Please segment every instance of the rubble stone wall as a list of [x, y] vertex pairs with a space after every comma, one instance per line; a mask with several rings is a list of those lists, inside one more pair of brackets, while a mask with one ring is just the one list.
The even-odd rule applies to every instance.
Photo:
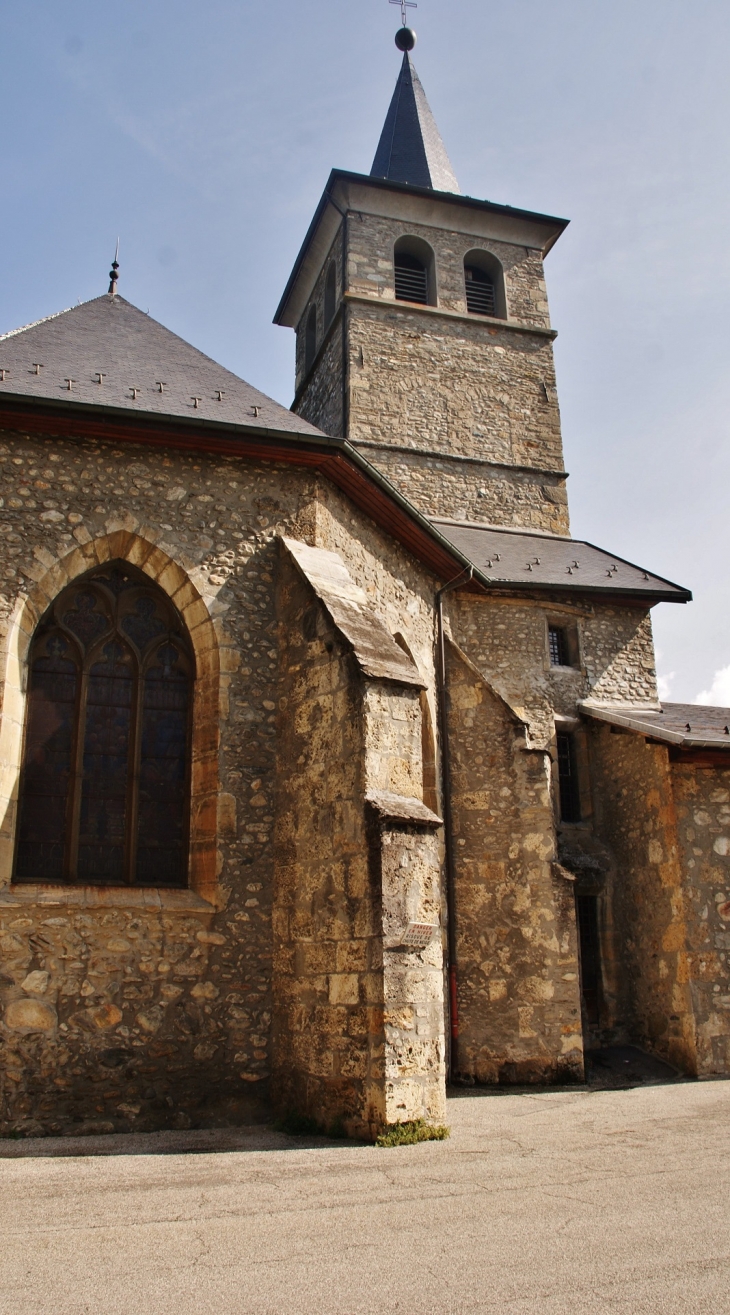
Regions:
[[382, 948], [378, 937], [380, 893], [371, 884], [366, 833], [362, 693], [353, 658], [311, 590], [291, 566], [283, 565], [279, 585], [281, 627], [280, 762], [278, 785], [277, 868], [275, 907], [276, 1051], [276, 1096], [282, 1108], [310, 1115], [329, 1125], [339, 1118], [361, 1133], [384, 1123]]
[[391, 301], [395, 296], [393, 256], [396, 241], [405, 236], [413, 236], [428, 244], [434, 252], [435, 294], [440, 308], [463, 314], [467, 313], [463, 258], [477, 247], [496, 256], [504, 272], [508, 315], [510, 319], [542, 328], [549, 328], [549, 312], [542, 260], [538, 251], [488, 238], [479, 239], [472, 233], [460, 232], [458, 228], [458, 212], [454, 211], [453, 227], [443, 228], [365, 213], [350, 216], [348, 222], [346, 292]]
[[582, 1035], [573, 886], [557, 869], [548, 754], [526, 750], [524, 727], [458, 650], [450, 645], [448, 659], [452, 802], [456, 859], [457, 971], [459, 1008], [458, 1073], [482, 1083], [581, 1080], [583, 1073]]
[[423, 788], [419, 689], [361, 678], [353, 656], [314, 593], [292, 567], [284, 566], [279, 577], [282, 677], [280, 702], [275, 921], [275, 1092], [280, 1106], [313, 1116], [326, 1125], [342, 1122], [351, 1134], [373, 1136], [386, 1123], [421, 1117], [444, 1117], [444, 1063], [441, 943], [435, 938], [427, 964], [412, 952], [390, 949], [384, 965], [384, 936], [398, 937], [410, 907], [412, 918], [437, 922], [440, 894], [438, 850], [427, 829], [381, 817], [367, 798], [420, 802]]
[[[345, 333], [335, 330], [306, 379], [304, 368], [306, 321], [310, 306], [315, 304], [321, 325], [327, 257], [297, 331], [297, 413], [331, 434], [342, 433], [355, 443], [367, 444], [367, 455], [424, 511], [448, 516], [477, 515], [501, 524], [527, 525], [568, 534], [568, 509], [562, 480], [563, 456], [548, 309], [541, 258], [534, 250], [493, 241], [475, 242], [475, 236], [358, 213], [348, 216], [346, 227]], [[394, 241], [407, 234], [427, 242], [434, 252], [437, 307], [420, 309], [395, 300], [393, 264]], [[503, 266], [509, 319], [503, 322], [467, 314], [463, 264], [465, 253], [479, 245], [497, 257]], [[435, 482], [429, 462], [440, 455], [470, 457], [484, 464], [474, 473], [442, 462]], [[514, 481], [493, 465], [526, 467]], [[347, 415], [337, 399], [346, 375]], [[332, 246], [333, 258], [340, 261], [341, 231]], [[397, 448], [418, 449], [428, 456], [398, 454]], [[420, 479], [410, 480], [406, 468], [423, 468]], [[464, 480], [473, 486], [465, 497]]]
[[478, 322], [475, 317], [453, 319], [398, 303], [352, 302], [349, 309], [350, 399], [349, 437], [353, 442], [368, 441], [476, 458], [485, 461], [558, 472], [563, 470], [558, 406], [554, 391], [554, 369], [550, 339]]
[[[313, 483], [299, 473], [229, 459], [7, 432], [0, 443], [0, 495], [4, 501], [0, 564], [4, 654], [2, 874], [0, 968], [2, 1106], [0, 1128], [97, 1124], [122, 1129], [252, 1117], [270, 1072], [272, 831], [278, 665], [274, 606], [275, 536], [281, 527], [302, 537], [313, 528]], [[132, 561], [167, 590], [181, 611], [197, 653], [196, 714], [203, 718], [194, 761], [194, 781], [209, 777], [193, 817], [192, 886], [189, 892], [10, 887], [29, 630], [55, 594], [70, 580], [113, 555]], [[205, 628], [216, 642], [206, 650], [194, 637]]]
[[[3, 798], [0, 837], [0, 1130], [102, 1126], [119, 1130], [261, 1117], [271, 1071], [273, 845], [279, 685], [278, 627], [274, 598], [280, 534], [334, 548], [347, 560], [393, 632], [402, 631], [426, 676], [433, 670], [433, 580], [327, 483], [291, 467], [126, 444], [9, 432], [0, 435], [0, 596], [4, 703], [0, 747]], [[194, 743], [194, 802], [191, 890], [181, 892], [14, 887], [10, 883], [25, 700], [25, 656], [34, 626], [56, 591], [115, 554], [146, 572], [175, 600], [189, 630], [198, 666], [196, 710], [200, 733]]]
[[[529, 722], [532, 744], [545, 748], [553, 741], [555, 713], [568, 717], [575, 717], [578, 700], [589, 698], [605, 702], [654, 702], [657, 696], [650, 613], [642, 609], [606, 604], [580, 607], [544, 597], [535, 599], [481, 598], [462, 596], [448, 600], [454, 637], [483, 675], [512, 707]], [[580, 663], [574, 668], [551, 668], [548, 647], [548, 622], [576, 628]]]
[[[334, 262], [336, 273], [336, 286], [335, 311], [340, 307], [343, 289], [343, 251], [342, 232], [341, 227], [336, 234], [316, 281], [310, 298], [296, 330], [295, 365], [296, 388], [298, 389], [305, 376], [306, 344], [306, 324], [312, 304], [316, 307], [317, 321], [317, 351], [319, 352], [330, 327], [325, 318], [325, 286], [330, 265]], [[325, 425], [319, 424], [328, 433], [342, 434], [342, 430], [329, 429]], [[327, 375], [327, 368], [323, 365], [322, 373]]]
[[[384, 1016], [385, 1032], [384, 1064], [385, 1086], [385, 1115], [388, 1125], [421, 1117], [439, 1124], [446, 1119], [443, 954], [440, 930], [441, 898], [441, 866], [438, 840], [432, 829], [386, 818], [377, 829], [373, 851], [382, 899]], [[399, 945], [404, 927], [413, 922], [435, 927], [430, 942], [421, 951]]]
[[618, 1026], [625, 1028], [629, 1038], [691, 1074], [697, 1074], [698, 1065], [688, 949], [691, 926], [684, 871], [677, 843], [677, 819], [667, 747], [647, 743], [640, 735], [614, 733], [607, 725], [594, 725], [589, 732], [594, 805], [594, 830], [615, 854], [616, 874], [610, 895], [616, 944], [610, 952], [621, 964]]
[[684, 879], [687, 926], [687, 962], [696, 1033], [697, 1069], [700, 1076], [730, 1073], [730, 769], [702, 766], [689, 762], [671, 762], [670, 769], [675, 804], [679, 859]]
[[565, 479], [543, 473], [538, 481], [530, 472], [514, 471], [483, 461], [411, 452], [382, 444], [357, 441], [355, 445], [412, 503], [429, 516], [511, 527], [519, 526], [555, 534], [567, 534], [569, 530]]

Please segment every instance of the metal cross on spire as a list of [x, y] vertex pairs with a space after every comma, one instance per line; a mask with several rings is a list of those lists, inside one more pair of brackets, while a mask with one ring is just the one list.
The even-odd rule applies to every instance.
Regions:
[[390, 0], [391, 5], [392, 4], [400, 5], [402, 21], [403, 28], [407, 26], [407, 21], [408, 17], [407, 12], [407, 8], [418, 8], [417, 0]]

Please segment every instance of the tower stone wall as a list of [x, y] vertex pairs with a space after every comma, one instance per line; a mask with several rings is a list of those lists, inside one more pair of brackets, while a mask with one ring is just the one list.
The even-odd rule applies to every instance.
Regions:
[[[327, 432], [346, 436], [425, 513], [568, 534], [568, 512], [550, 323], [541, 249], [535, 223], [470, 210], [447, 199], [379, 191], [362, 180], [343, 188], [344, 209], [301, 308], [297, 328], [295, 411]], [[475, 249], [497, 259], [502, 270], [505, 317], [468, 313], [463, 261]], [[395, 299], [394, 246], [400, 238], [411, 238], [432, 252], [429, 271], [430, 305], [421, 306]], [[328, 324], [325, 315], [325, 278], [332, 262], [337, 274], [336, 315]], [[318, 324], [317, 353], [313, 363], [307, 361], [305, 329], [314, 305]]]

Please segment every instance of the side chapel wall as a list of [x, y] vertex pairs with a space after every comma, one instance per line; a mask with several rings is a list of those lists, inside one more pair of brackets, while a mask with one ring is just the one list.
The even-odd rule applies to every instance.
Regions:
[[[4, 688], [4, 887], [0, 895], [0, 1129], [125, 1129], [255, 1118], [270, 1074], [273, 781], [278, 670], [273, 592], [277, 532], [311, 533], [313, 482], [298, 472], [193, 453], [15, 433], [0, 434], [0, 495], [4, 502], [0, 555], [0, 609], [5, 630], [8, 681]], [[154, 577], [180, 607], [193, 639], [197, 665], [192, 888], [186, 891], [8, 888], [24, 697], [23, 659], [35, 623], [58, 589], [110, 555], [130, 560]]]
[[[201, 850], [193, 859], [197, 889], [169, 892], [54, 888], [37, 895], [6, 886], [0, 893], [0, 1130], [126, 1129], [259, 1118], [271, 1075], [273, 838], [279, 666], [274, 598], [278, 538], [282, 533], [338, 551], [378, 606], [391, 633], [404, 632], [432, 694], [432, 578], [331, 487], [296, 469], [222, 456], [5, 431], [0, 436], [0, 616], [9, 657], [4, 709], [12, 753], [4, 751], [6, 804], [2, 816], [7, 882], [23, 708], [22, 650], [53, 592], [109, 554], [144, 562], [182, 609], [197, 643], [202, 714], [204, 686], [216, 703], [201, 718], [196, 773], [215, 765], [216, 781], [212, 796], [200, 788], [197, 828]], [[32, 610], [27, 600], [43, 579], [47, 590]]]

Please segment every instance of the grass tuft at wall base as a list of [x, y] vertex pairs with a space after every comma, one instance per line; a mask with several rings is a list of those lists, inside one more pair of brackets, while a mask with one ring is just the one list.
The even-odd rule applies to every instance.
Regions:
[[377, 1138], [376, 1145], [380, 1147], [391, 1147], [416, 1144], [421, 1142], [435, 1140], [446, 1140], [450, 1135], [450, 1129], [442, 1125], [432, 1125], [421, 1119], [393, 1125], [385, 1129]]

